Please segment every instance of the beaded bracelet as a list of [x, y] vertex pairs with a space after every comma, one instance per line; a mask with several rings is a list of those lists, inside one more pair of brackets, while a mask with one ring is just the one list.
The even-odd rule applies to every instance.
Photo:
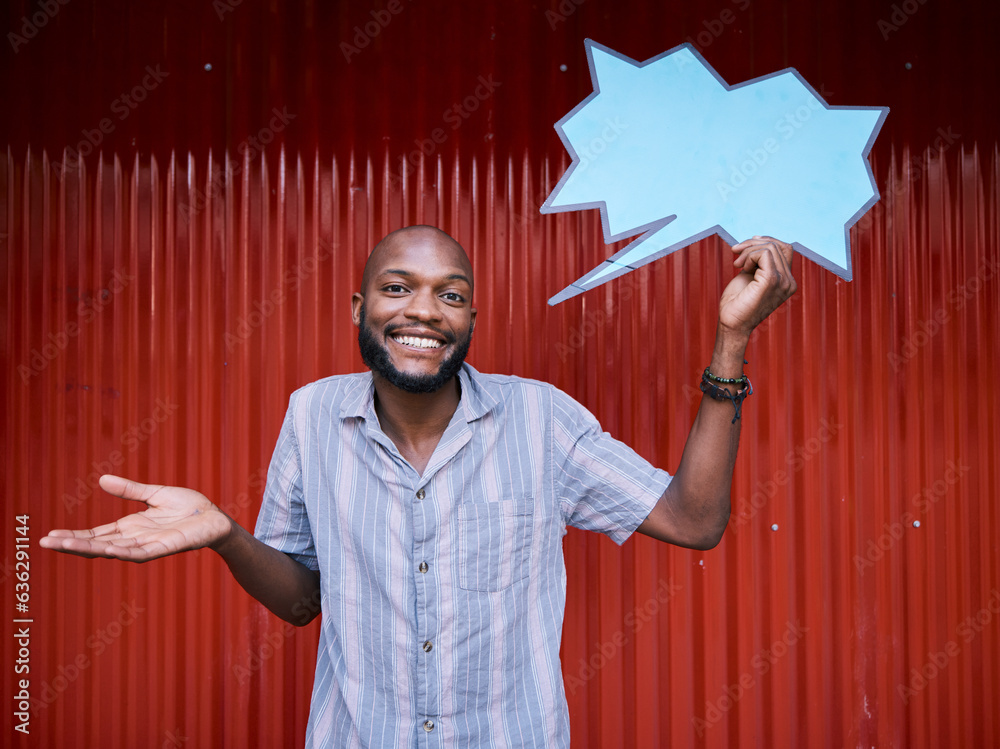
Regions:
[[732, 402], [734, 406], [735, 414], [731, 422], [733, 425], [741, 416], [741, 409], [743, 400], [749, 395], [753, 393], [753, 389], [748, 377], [744, 374], [737, 382], [745, 382], [745, 386], [734, 394], [727, 388], [721, 388], [712, 383], [709, 378], [710, 376], [706, 367], [706, 372], [702, 376], [700, 387], [701, 391], [716, 400], [728, 400]]
[[[727, 384], [741, 384], [745, 386], [750, 382], [744, 373], [738, 378], [723, 378], [711, 373], [709, 367], [706, 367], [703, 375], [717, 382]], [[748, 363], [745, 360], [744, 363]]]

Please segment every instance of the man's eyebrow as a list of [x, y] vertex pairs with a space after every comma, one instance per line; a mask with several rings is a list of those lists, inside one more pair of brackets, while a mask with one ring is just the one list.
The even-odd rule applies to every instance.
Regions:
[[[389, 275], [400, 275], [408, 277], [413, 277], [414, 273], [401, 269], [384, 269], [378, 276]], [[445, 279], [447, 281], [453, 281], [458, 280], [463, 281], [471, 287], [473, 282], [465, 275], [460, 273], [449, 274]]]

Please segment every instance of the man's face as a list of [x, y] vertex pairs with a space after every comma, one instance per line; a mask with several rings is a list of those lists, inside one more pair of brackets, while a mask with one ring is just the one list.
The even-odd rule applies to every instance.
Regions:
[[444, 235], [428, 229], [414, 229], [395, 234], [387, 245], [380, 248], [372, 259], [363, 292], [353, 297], [354, 322], [359, 328], [359, 345], [363, 361], [376, 374], [392, 385], [408, 392], [425, 393], [437, 391], [457, 374], [469, 349], [476, 312], [471, 306], [472, 290], [471, 270], [465, 254]]

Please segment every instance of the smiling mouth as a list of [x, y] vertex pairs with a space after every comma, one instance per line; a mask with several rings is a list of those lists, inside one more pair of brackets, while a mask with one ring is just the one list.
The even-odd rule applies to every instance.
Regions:
[[436, 339], [409, 335], [392, 335], [392, 340], [399, 344], [413, 348], [422, 349], [437, 349], [443, 347], [444, 343]]

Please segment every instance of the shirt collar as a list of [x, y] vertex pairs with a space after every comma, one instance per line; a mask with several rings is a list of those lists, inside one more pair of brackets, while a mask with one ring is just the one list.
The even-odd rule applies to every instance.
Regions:
[[482, 417], [502, 402], [499, 393], [495, 392], [496, 386], [469, 364], [465, 362], [458, 374], [462, 392], [459, 406], [464, 409], [466, 421], [470, 423]]
[[[496, 387], [468, 363], [464, 363], [458, 374], [461, 390], [460, 406], [467, 422], [475, 421], [488, 413], [501, 402], [499, 393], [493, 392]], [[349, 389], [341, 404], [340, 413], [341, 418], [359, 417], [368, 419], [369, 411], [373, 412], [374, 384], [372, 374], [368, 373], [356, 375], [357, 379]]]

